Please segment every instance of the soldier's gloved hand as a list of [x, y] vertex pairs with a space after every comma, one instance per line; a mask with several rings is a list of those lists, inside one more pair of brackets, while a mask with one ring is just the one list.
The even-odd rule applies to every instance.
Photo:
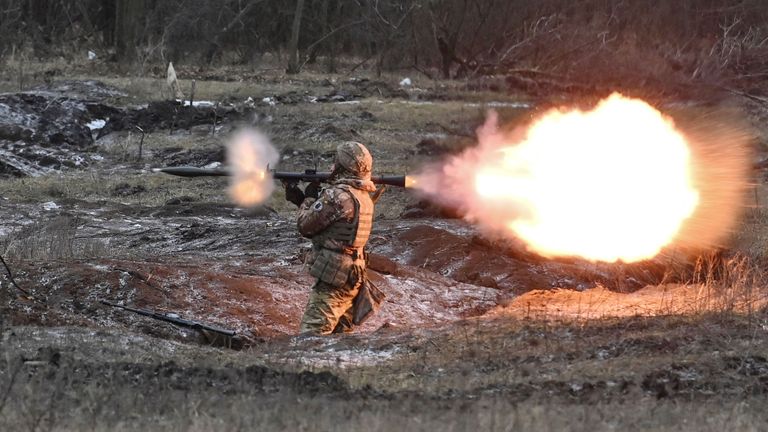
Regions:
[[314, 182], [307, 185], [304, 191], [304, 197], [307, 198], [312, 198], [317, 199], [319, 198], [320, 190], [321, 190], [320, 183], [316, 182]]
[[284, 182], [285, 196], [286, 200], [296, 205], [300, 207], [305, 198], [304, 194], [295, 182]]

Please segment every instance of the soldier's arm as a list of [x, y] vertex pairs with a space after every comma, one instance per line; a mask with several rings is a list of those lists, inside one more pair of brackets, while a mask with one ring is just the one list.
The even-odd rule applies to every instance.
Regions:
[[349, 220], [354, 217], [354, 202], [350, 201], [353, 199], [347, 192], [330, 188], [323, 190], [321, 194], [317, 200], [309, 198], [304, 200], [299, 210], [297, 220], [297, 226], [299, 231], [302, 236], [310, 238], [321, 232], [333, 223], [340, 219], [344, 218]]

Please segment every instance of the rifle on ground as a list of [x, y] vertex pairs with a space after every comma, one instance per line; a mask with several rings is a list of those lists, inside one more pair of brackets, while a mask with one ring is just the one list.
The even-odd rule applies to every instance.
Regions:
[[[186, 166], [172, 167], [156, 168], [152, 170], [155, 172], [160, 172], [177, 176], [186, 177], [219, 176], [232, 176], [230, 170], [223, 168], [202, 168]], [[309, 169], [303, 172], [282, 172], [269, 169], [267, 170], [274, 179], [290, 182], [304, 182], [308, 183], [321, 182], [327, 182], [331, 176], [331, 172], [319, 172], [315, 170]], [[395, 176], [390, 176], [378, 175], [371, 178], [372, 182], [379, 185], [386, 185], [400, 187], [411, 187], [414, 179], [407, 175]]]
[[182, 327], [191, 328], [197, 330], [204, 330], [230, 337], [236, 336], [236, 331], [221, 328], [190, 320], [186, 320], [175, 314], [155, 312], [155, 311], [124, 306], [112, 303], [105, 300], [101, 300], [100, 303], [113, 307], [118, 308], [154, 319], [171, 323]]

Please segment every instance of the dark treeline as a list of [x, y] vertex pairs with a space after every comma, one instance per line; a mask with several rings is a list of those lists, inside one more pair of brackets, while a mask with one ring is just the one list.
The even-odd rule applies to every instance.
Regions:
[[362, 66], [378, 71], [413, 69], [436, 78], [477, 76], [517, 69], [587, 81], [595, 74], [618, 79], [629, 74], [694, 80], [748, 77], [764, 71], [768, 57], [768, 4], [763, 0], [630, 0], [162, 0], [0, 0], [0, 52], [4, 57], [21, 54], [43, 59], [55, 56], [71, 57], [93, 48], [102, 58], [124, 65], [161, 64], [168, 61], [204, 67], [226, 64], [257, 64], [268, 54], [292, 73], [311, 65], [331, 72], [340, 69], [342, 59], [347, 70]]

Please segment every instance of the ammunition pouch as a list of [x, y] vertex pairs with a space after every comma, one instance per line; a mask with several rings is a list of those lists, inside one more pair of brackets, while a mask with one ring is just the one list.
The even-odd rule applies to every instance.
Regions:
[[321, 281], [336, 287], [341, 287], [347, 284], [350, 273], [355, 266], [360, 266], [365, 267], [365, 261], [363, 255], [362, 249], [357, 249], [338, 251], [325, 248], [320, 248], [319, 250], [315, 250], [314, 259], [311, 263], [309, 274]]
[[360, 289], [353, 303], [353, 314], [352, 323], [355, 325], [361, 325], [377, 311], [385, 300], [386, 296], [374, 283], [364, 276]]

